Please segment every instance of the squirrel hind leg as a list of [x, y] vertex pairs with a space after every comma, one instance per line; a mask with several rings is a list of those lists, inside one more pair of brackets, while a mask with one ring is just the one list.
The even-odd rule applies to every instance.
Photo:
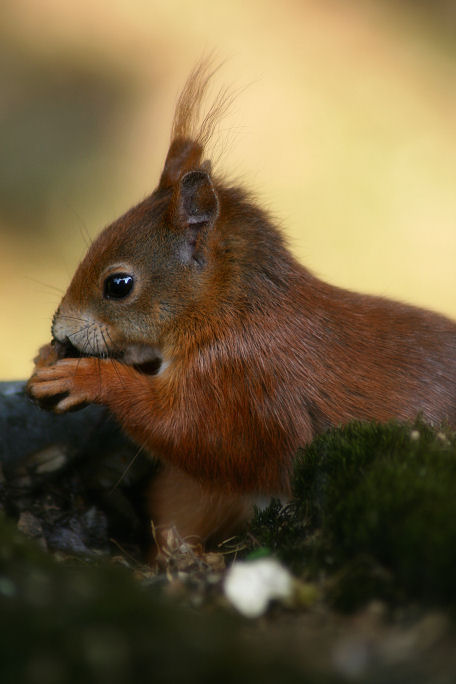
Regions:
[[149, 554], [149, 561], [154, 562], [162, 549], [169, 545], [169, 540], [178, 539], [196, 548], [213, 547], [241, 531], [253, 514], [254, 497], [248, 495], [222, 491], [213, 488], [209, 489], [179, 469], [166, 464], [149, 485], [147, 496], [148, 512], [153, 525], [155, 546]]

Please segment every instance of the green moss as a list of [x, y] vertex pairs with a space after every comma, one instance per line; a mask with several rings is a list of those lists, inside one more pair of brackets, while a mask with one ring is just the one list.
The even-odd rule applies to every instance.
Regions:
[[[273, 499], [268, 507], [261, 510], [257, 510], [255, 518], [247, 534], [245, 542], [247, 546], [249, 559], [254, 558], [258, 550], [263, 556], [268, 553], [277, 555], [293, 569], [299, 572], [308, 551], [310, 529], [300, 509], [298, 513], [293, 505], [283, 506], [279, 500]], [[252, 550], [252, 542], [261, 545]]]
[[413, 426], [393, 423], [384, 425], [355, 423], [344, 428], [330, 431], [298, 454], [294, 478], [294, 502], [284, 509], [274, 503], [255, 519], [253, 533], [260, 543], [268, 546], [293, 568], [313, 577], [327, 576], [327, 595], [339, 608], [353, 608], [374, 597], [398, 601], [418, 599], [424, 603], [456, 607], [456, 584], [454, 578], [456, 557], [456, 439], [450, 432], [439, 432], [420, 422]]

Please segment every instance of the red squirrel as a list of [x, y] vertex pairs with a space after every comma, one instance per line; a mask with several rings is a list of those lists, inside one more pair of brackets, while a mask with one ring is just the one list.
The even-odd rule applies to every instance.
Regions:
[[169, 149], [159, 183], [153, 193], [106, 228], [90, 246], [52, 320], [52, 342], [41, 350], [27, 392], [40, 402], [55, 398], [54, 410], [62, 413], [91, 401], [108, 407], [134, 441], [164, 464], [151, 489], [151, 514], [157, 527], [175, 525], [180, 535], [196, 535], [203, 541], [227, 536], [248, 517], [255, 496], [289, 494], [290, 474], [296, 451], [328, 428], [354, 420], [413, 420], [419, 414], [433, 425], [445, 421], [456, 428], [456, 323], [436, 313], [382, 298], [351, 292], [320, 281], [292, 256], [272, 219], [246, 192], [214, 174], [204, 152], [215, 123], [227, 100], [222, 94], [199, 124], [200, 106], [211, 76], [207, 64], [194, 69], [177, 103]]

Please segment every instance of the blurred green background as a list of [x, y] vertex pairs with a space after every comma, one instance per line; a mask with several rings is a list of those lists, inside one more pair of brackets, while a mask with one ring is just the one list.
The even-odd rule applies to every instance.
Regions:
[[217, 85], [231, 84], [242, 91], [221, 127], [220, 170], [243, 181], [277, 217], [289, 237], [291, 248], [310, 269], [335, 284], [406, 300], [456, 316], [456, 2], [405, 2], [338, 0], [236, 0], [213, 2], [202, 0], [78, 0], [78, 4], [59, 0], [3, 0], [0, 11], [0, 379], [27, 377], [38, 345], [48, 342], [51, 317], [91, 236], [154, 189], [168, 145], [170, 124], [177, 94], [195, 61], [212, 50], [226, 63], [217, 76]]

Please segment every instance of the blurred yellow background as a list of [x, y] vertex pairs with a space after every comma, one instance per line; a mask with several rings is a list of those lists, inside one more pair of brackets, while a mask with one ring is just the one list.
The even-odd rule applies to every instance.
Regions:
[[278, 218], [300, 260], [320, 276], [342, 286], [382, 294], [432, 308], [456, 317], [456, 67], [455, 14], [452, 2], [365, 2], [326, 0], [235, 0], [215, 2], [204, 0], [77, 0], [3, 0], [0, 19], [0, 268], [0, 379], [27, 377], [36, 348], [49, 340], [50, 319], [91, 236], [155, 187], [167, 149], [171, 119], [177, 94], [195, 61], [212, 50], [226, 63], [216, 77], [217, 85], [229, 84], [242, 90], [222, 126], [223, 151], [219, 169], [243, 181]]

